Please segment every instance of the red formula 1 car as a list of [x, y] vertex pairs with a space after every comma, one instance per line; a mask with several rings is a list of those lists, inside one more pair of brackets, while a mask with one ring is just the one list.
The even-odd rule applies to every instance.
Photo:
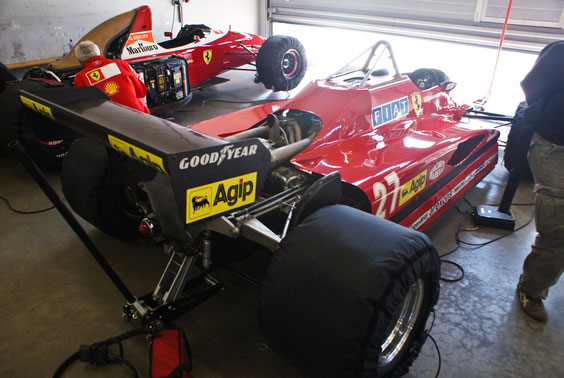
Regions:
[[[347, 203], [378, 216], [417, 230], [423, 229], [460, 196], [492, 170], [497, 161], [497, 139], [500, 133], [491, 127], [464, 119], [465, 114], [473, 112], [468, 105], [456, 105], [448, 93], [456, 85], [442, 72], [435, 69], [421, 69], [401, 75], [388, 42], [381, 41], [343, 68], [325, 79], [312, 82], [292, 99], [263, 105], [230, 114], [190, 126], [195, 130], [222, 137], [245, 129], [250, 124], [265, 124], [264, 115], [272, 113], [280, 120], [284, 139], [292, 142], [308, 136], [311, 140], [309, 147], [291, 158], [290, 168], [279, 175], [291, 184], [308, 180], [311, 176], [324, 175], [338, 171], [345, 184]], [[297, 127], [305, 119], [314, 126], [304, 130], [304, 126]], [[387, 57], [384, 62], [377, 60], [383, 55]]]
[[[104, 22], [86, 34], [81, 40], [91, 40], [99, 46], [104, 56], [111, 58], [120, 58], [128, 61], [144, 81], [148, 89], [146, 100], [152, 114], [163, 114], [188, 102], [192, 96], [192, 90], [227, 81], [217, 76], [232, 69], [255, 70], [241, 67], [248, 64], [256, 66], [255, 82], [261, 82], [267, 88], [277, 91], [291, 90], [297, 86], [304, 77], [307, 67], [307, 61], [304, 48], [296, 38], [285, 36], [274, 36], [267, 39], [253, 34], [229, 31], [225, 33], [210, 28], [204, 25], [185, 25], [174, 39], [157, 43], [152, 30], [151, 9], [147, 6], [142, 6]], [[44, 83], [32, 82], [25, 80], [9, 84], [0, 99], [10, 115], [0, 134], [0, 140], [21, 139], [38, 160], [55, 165], [60, 164], [74, 138], [72, 134], [60, 129], [48, 120], [42, 121], [19, 106], [18, 91], [23, 88], [71, 86], [75, 74], [82, 68], [72, 49], [69, 54], [49, 65], [47, 69], [35, 68], [25, 74], [24, 79], [41, 80], [52, 79]]]
[[[120, 238], [142, 236], [163, 245], [171, 260], [154, 292], [139, 298], [127, 297], [126, 315], [154, 328], [222, 287], [208, 274], [218, 265], [245, 255], [251, 240], [274, 253], [261, 288], [259, 319], [270, 347], [312, 376], [397, 376], [405, 373], [418, 354], [426, 338], [425, 324], [439, 294], [440, 263], [435, 248], [420, 231], [496, 165], [498, 132], [465, 117], [470, 107], [456, 104], [448, 93], [455, 85], [438, 69], [419, 69], [408, 74], [400, 73], [388, 42], [380, 41], [339, 71], [322, 80], [314, 81], [292, 99], [261, 105], [185, 127], [113, 104], [94, 88], [72, 88], [22, 92], [22, 102], [34, 110], [89, 137], [76, 139], [64, 163], [61, 178], [66, 200], [80, 216], [105, 231]], [[190, 273], [196, 265], [205, 271], [194, 278], [211, 286], [195, 295]]]
[[[90, 40], [96, 43], [106, 57], [126, 60], [140, 74], [148, 88], [147, 103], [153, 114], [158, 114], [189, 101], [191, 90], [227, 81], [216, 77], [229, 70], [233, 70], [248, 64], [256, 65], [255, 81], [263, 83], [266, 87], [275, 91], [290, 90], [296, 87], [304, 76], [307, 66], [307, 62], [304, 48], [296, 38], [284, 36], [274, 36], [266, 40], [262, 37], [247, 33], [216, 31], [204, 25], [184, 25], [174, 39], [158, 42], [152, 31], [152, 20], [151, 11], [148, 6], [142, 6], [131, 11], [124, 13], [102, 23], [85, 35], [81, 40]], [[48, 69], [64, 79], [71, 78], [81, 67], [72, 49], [69, 54], [49, 65]]]

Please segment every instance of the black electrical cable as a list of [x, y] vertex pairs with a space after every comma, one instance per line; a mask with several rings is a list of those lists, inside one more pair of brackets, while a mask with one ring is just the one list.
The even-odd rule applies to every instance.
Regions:
[[64, 361], [57, 369], [57, 370], [53, 373], [52, 378], [59, 378], [66, 369], [75, 361], [79, 359], [79, 352], [75, 352]]
[[34, 214], [42, 213], [53, 209], [56, 206], [51, 206], [51, 207], [39, 210], [30, 211], [18, 210], [12, 207], [8, 199], [2, 196], [0, 196], [0, 200], [1, 199], [6, 202], [7, 205], [10, 210], [15, 213], [19, 214], [23, 214], [27, 215]]
[[473, 243], [467, 242], [459, 238], [458, 241], [461, 244], [478, 247], [482, 247], [497, 241], [510, 235], [524, 228], [530, 224], [534, 218], [534, 214], [526, 223], [519, 227], [505, 234], [493, 239], [483, 243]]
[[130, 370], [134, 378], [138, 378], [138, 373], [136, 369], [132, 363], [123, 357], [111, 352], [108, 352], [109, 356], [110, 354], [114, 360], [109, 362], [114, 363], [122, 363], [127, 366]]
[[438, 345], [434, 339], [430, 334], [434, 326], [436, 315], [435, 308], [431, 309], [431, 314], [432, 312], [433, 316], [430, 327], [425, 331], [426, 336], [430, 338], [432, 341], [434, 345], [437, 352], [438, 358], [438, 366], [437, 371], [435, 377], [436, 378], [439, 376], [442, 362], [441, 354]]
[[441, 276], [441, 281], [452, 283], [460, 281], [464, 278], [465, 274], [465, 272], [461, 265], [455, 262], [448, 260], [441, 259], [441, 264], [445, 263], [446, 264], [450, 264], [454, 266], [459, 269], [461, 273], [459, 277], [453, 278], [445, 278]]
[[430, 338], [434, 345], [437, 351], [438, 357], [438, 366], [437, 371], [435, 377], [436, 378], [439, 376], [442, 362], [442, 360], [439, 348], [436, 341], [435, 340], [430, 334], [426, 335]]
[[[117, 336], [90, 345], [90, 349], [94, 350], [95, 349], [102, 348], [107, 350], [108, 356], [112, 356], [112, 359], [106, 359], [105, 363], [123, 363], [130, 369], [134, 377], [138, 377], [137, 371], [131, 362], [123, 358], [123, 348], [121, 342], [132, 337], [143, 334], [150, 334], [150, 331], [143, 329], [138, 329], [123, 333]], [[79, 360], [80, 356], [80, 352], [75, 352], [62, 363], [53, 374], [51, 378], [59, 378], [65, 370], [75, 361]], [[119, 346], [119, 355], [106, 349], [112, 345], [117, 343]]]
[[[452, 279], [440, 277], [441, 281], [448, 282], [457, 282], [463, 279], [465, 275], [465, 272], [462, 266], [455, 262], [443, 258], [453, 253], [459, 249], [461, 244], [479, 248], [492, 243], [501, 239], [528, 226], [534, 218], [534, 214], [526, 223], [514, 230], [508, 233], [483, 243], [472, 243], [464, 241], [460, 237], [460, 233], [462, 230], [462, 226], [463, 222], [470, 219], [463, 219], [459, 224], [455, 236], [456, 247], [449, 251], [439, 256], [441, 263], [451, 264], [461, 271], [461, 276]], [[462, 210], [457, 206], [455, 206], [456, 210], [463, 215], [472, 215], [468, 210]], [[534, 205], [534, 203], [516, 203], [511, 206], [529, 206]], [[474, 205], [465, 197], [462, 198], [474, 209]], [[493, 204], [492, 206], [497, 206], [500, 204]]]

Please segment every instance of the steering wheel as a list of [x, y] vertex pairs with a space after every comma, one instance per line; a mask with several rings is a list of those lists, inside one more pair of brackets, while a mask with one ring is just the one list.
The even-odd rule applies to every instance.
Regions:
[[428, 89], [448, 79], [448, 78], [441, 70], [425, 68], [421, 68], [414, 71], [408, 75], [412, 81], [419, 89], [424, 90]]

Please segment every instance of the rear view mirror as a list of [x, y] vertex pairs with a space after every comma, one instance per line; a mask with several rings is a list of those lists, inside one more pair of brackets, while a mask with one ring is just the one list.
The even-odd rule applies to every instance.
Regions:
[[454, 82], [450, 81], [446, 81], [442, 83], [441, 86], [444, 91], [448, 92], [455, 88], [457, 84]]

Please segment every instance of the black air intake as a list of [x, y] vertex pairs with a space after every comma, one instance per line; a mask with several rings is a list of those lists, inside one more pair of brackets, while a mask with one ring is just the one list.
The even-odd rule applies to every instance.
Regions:
[[449, 165], [453, 166], [457, 165], [468, 157], [481, 142], [485, 139], [486, 135], [478, 135], [480, 136], [473, 137], [463, 142], [459, 143], [456, 150], [448, 162]]

